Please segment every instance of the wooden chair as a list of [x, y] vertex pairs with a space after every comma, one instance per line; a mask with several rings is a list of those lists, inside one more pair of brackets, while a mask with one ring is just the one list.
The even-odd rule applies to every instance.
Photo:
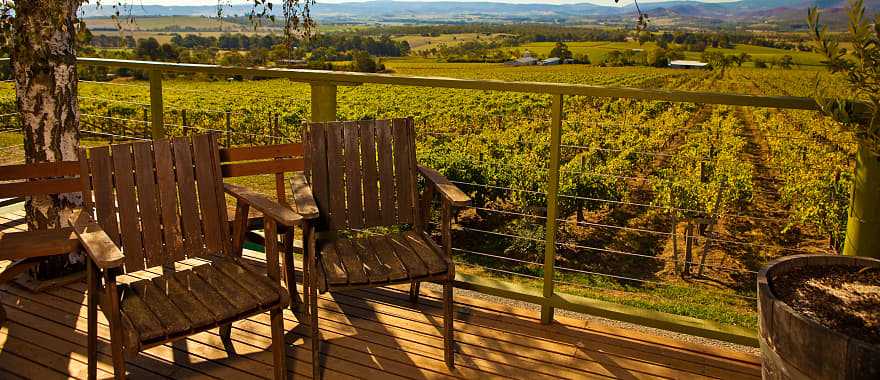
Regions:
[[[9, 204], [16, 204], [28, 197], [45, 195], [68, 194], [77, 195], [82, 189], [79, 177], [79, 163], [75, 161], [61, 161], [0, 166], [0, 198], [9, 200]], [[7, 283], [20, 274], [35, 267], [48, 256], [71, 253], [79, 250], [79, 243], [70, 227], [44, 230], [0, 233], [0, 260], [12, 260], [11, 264], [0, 273], [0, 284]], [[0, 304], [0, 326], [5, 320], [5, 311]]]
[[[145, 349], [217, 327], [226, 346], [231, 348], [231, 323], [266, 311], [270, 312], [275, 378], [285, 378], [287, 373], [282, 311], [289, 301], [287, 292], [280, 284], [277, 239], [277, 225], [293, 226], [301, 217], [267, 197], [237, 186], [222, 183], [216, 138], [212, 135], [201, 135], [190, 138], [176, 138], [80, 150], [81, 177], [84, 196], [84, 209], [72, 222], [76, 234], [87, 253], [89, 378], [96, 377], [97, 309], [99, 303], [110, 324], [112, 355], [116, 379], [125, 377], [125, 355], [132, 356]], [[267, 274], [255, 273], [240, 261], [246, 218], [238, 219], [231, 235], [228, 227], [224, 192], [237, 198], [239, 209], [255, 208], [263, 213], [265, 221]], [[116, 281], [119, 274], [134, 281]]]
[[[417, 165], [415, 157], [415, 134], [411, 118], [376, 121], [310, 123], [304, 136], [306, 171], [291, 178], [296, 210], [303, 215], [314, 215], [311, 211], [318, 210], [317, 217], [305, 217], [303, 236], [306, 264], [305, 280], [311, 325], [314, 378], [320, 377], [320, 343], [318, 325], [317, 292], [411, 283], [411, 298], [416, 302], [418, 295], [418, 284], [424, 280], [443, 284], [445, 361], [450, 368], [454, 365], [452, 282], [454, 278], [454, 269], [451, 253], [451, 207], [469, 205], [470, 199], [436, 171]], [[425, 217], [435, 192], [442, 197], [442, 249], [425, 232]], [[401, 231], [368, 236], [361, 230], [372, 227], [393, 227], [386, 230]], [[417, 190], [418, 172], [425, 178], [427, 185], [420, 202]]]

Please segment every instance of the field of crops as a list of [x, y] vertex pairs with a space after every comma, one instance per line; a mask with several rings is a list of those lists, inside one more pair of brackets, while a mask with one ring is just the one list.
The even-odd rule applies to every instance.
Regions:
[[[651, 309], [755, 328], [754, 273], [770, 258], [801, 252], [833, 252], [845, 227], [854, 143], [837, 125], [810, 112], [665, 102], [568, 97], [564, 109], [557, 271], [558, 290]], [[474, 197], [474, 206], [458, 213], [453, 247], [463, 272], [497, 276], [538, 288], [541, 282], [546, 214], [546, 181], [549, 158], [549, 99], [545, 96], [484, 91], [367, 85], [339, 88], [339, 120], [412, 116], [417, 120], [420, 162], [439, 169]], [[309, 86], [280, 80], [230, 81], [205, 78], [168, 78], [165, 82], [165, 121], [173, 133], [210, 129], [227, 132], [229, 145], [298, 139], [301, 123], [309, 117]], [[819, 74], [831, 85], [829, 91], [841, 91], [836, 79], [816, 71], [732, 69], [725, 73], [646, 68], [605, 68], [574, 65], [539, 67], [511, 67], [489, 64], [441, 64], [416, 60], [386, 62], [397, 74], [488, 79], [579, 83], [597, 85], [805, 96], [811, 94], [811, 78]], [[145, 136], [150, 107], [147, 82], [119, 79], [111, 83], [81, 82], [80, 95], [84, 138]], [[15, 111], [10, 82], [0, 88], [2, 115]], [[14, 117], [5, 117], [7, 127], [14, 127]]]
[[[741, 53], [747, 53], [754, 59], [769, 61], [780, 58], [784, 55], [790, 55], [795, 65], [802, 65], [806, 68], [819, 66], [821, 62], [821, 55], [810, 52], [804, 52], [743, 44], [739, 44], [734, 48], [717, 48], [707, 47], [706, 52], [718, 52], [728, 55], [737, 55]], [[647, 51], [657, 48], [656, 43], [648, 42], [641, 44], [635, 41], [619, 42], [597, 41], [599, 42], [570, 42], [566, 44], [574, 55], [587, 54], [592, 62], [601, 62], [609, 52], [617, 50], [626, 51], [624, 50], [639, 49]], [[534, 42], [517, 46], [516, 49], [523, 51], [527, 50], [537, 55], [548, 56], [556, 42]], [[685, 52], [685, 59], [700, 60], [702, 52]], [[750, 67], [754, 66], [753, 62], [748, 62], [743, 66]]]

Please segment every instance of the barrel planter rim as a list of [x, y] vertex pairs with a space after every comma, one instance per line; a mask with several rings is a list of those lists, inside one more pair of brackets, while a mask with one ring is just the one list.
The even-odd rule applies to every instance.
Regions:
[[[824, 347], [831, 351], [836, 346], [843, 349], [843, 359], [848, 360], [844, 370], [857, 372], [858, 368], [850, 368], [848, 353], [852, 348], [861, 352], [880, 353], [880, 344], [873, 344], [859, 338], [836, 331], [814, 320], [799, 312], [781, 300], [772, 290], [769, 284], [770, 278], [779, 271], [796, 268], [798, 262], [808, 266], [863, 264], [869, 267], [880, 267], [880, 260], [872, 258], [862, 257], [819, 254], [800, 254], [785, 257], [774, 260], [761, 269], [758, 274], [759, 338], [762, 347], [762, 355], [766, 361], [767, 349], [771, 355], [778, 356], [788, 351], [784, 349], [786, 338], [779, 342], [773, 338], [780, 338], [784, 334], [793, 330], [790, 322], [786, 326], [776, 327], [773, 322], [778, 314], [783, 313], [795, 318], [800, 325], [798, 330], [812, 331], [819, 336], [829, 338], [827, 343], [832, 347]], [[787, 376], [782, 378], [813, 378], [802, 371], [816, 375], [807, 369], [789, 367], [783, 370]], [[849, 372], [845, 378], [853, 378]], [[784, 346], [778, 346], [782, 342]]]

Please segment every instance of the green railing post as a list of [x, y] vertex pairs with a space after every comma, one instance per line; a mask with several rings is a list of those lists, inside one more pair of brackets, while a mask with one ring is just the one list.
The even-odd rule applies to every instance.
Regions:
[[165, 137], [164, 120], [164, 112], [162, 90], [162, 73], [158, 70], [152, 70], [149, 74], [150, 88], [151, 120], [151, 134], [153, 139], [159, 139]]
[[316, 122], [336, 121], [336, 110], [337, 100], [336, 98], [337, 88], [336, 84], [328, 83], [311, 83], [311, 121]]
[[541, 319], [544, 324], [552, 324], [554, 311], [553, 307], [549, 306], [550, 300], [554, 295], [554, 289], [557, 223], [558, 215], [558, 198], [560, 163], [560, 151], [563, 114], [563, 96], [559, 94], [553, 94], [551, 107], [550, 146], [550, 163], [548, 175], [547, 196], [547, 217], [546, 221], [544, 263], [543, 268], [544, 274], [543, 296], [546, 302], [541, 308]]

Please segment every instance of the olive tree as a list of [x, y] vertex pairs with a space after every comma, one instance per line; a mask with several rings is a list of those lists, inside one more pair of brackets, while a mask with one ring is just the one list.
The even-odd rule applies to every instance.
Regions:
[[819, 21], [819, 11], [815, 7], [810, 9], [807, 20], [816, 51], [824, 57], [823, 63], [833, 72], [843, 74], [850, 91], [847, 97], [828, 97], [820, 87], [815, 97], [823, 111], [841, 123], [845, 128], [854, 133], [859, 143], [844, 249], [844, 254], [880, 257], [880, 201], [880, 125], [880, 14], [876, 14], [872, 20], [866, 17], [863, 0], [855, 0], [850, 3], [848, 30], [845, 37], [852, 43], [851, 51], [842, 48], [838, 42]]

